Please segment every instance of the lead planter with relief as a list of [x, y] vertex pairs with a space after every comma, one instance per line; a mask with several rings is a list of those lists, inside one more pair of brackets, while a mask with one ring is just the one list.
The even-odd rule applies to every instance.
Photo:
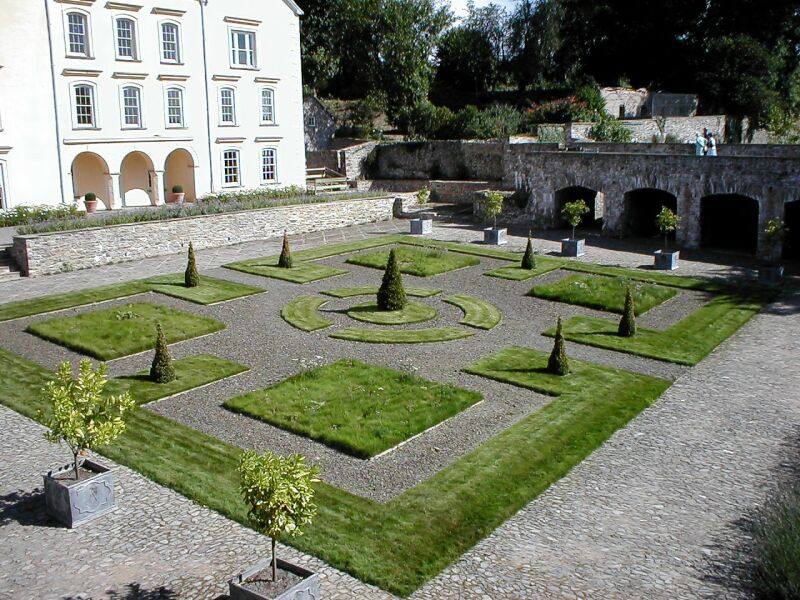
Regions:
[[657, 270], [674, 270], [678, 268], [679, 251], [672, 252], [663, 250], [658, 250], [654, 252], [654, 268]]
[[584, 256], [585, 252], [585, 239], [578, 239], [566, 238], [561, 240], [562, 251], [561, 252], [563, 256], [574, 257]]
[[229, 581], [229, 592], [230, 600], [317, 600], [321, 598], [319, 578], [317, 574], [306, 569], [277, 558], [277, 569], [300, 579], [289, 587], [278, 593], [266, 594], [254, 581], [248, 581], [256, 576], [261, 579], [260, 573], [263, 573], [264, 578], [271, 578], [271, 561], [269, 558], [261, 561], [246, 571]]
[[68, 527], [73, 528], [88, 522], [116, 509], [113, 473], [109, 468], [89, 459], [84, 459], [80, 466], [85, 470], [93, 472], [91, 476], [75, 481], [73, 465], [68, 465], [56, 470], [44, 474], [44, 488], [47, 513]]
[[484, 229], [484, 244], [491, 245], [503, 245], [507, 244], [507, 230], [494, 227]]
[[428, 217], [422, 217], [424, 218], [412, 219], [410, 222], [410, 233], [413, 235], [424, 235], [432, 233], [432, 219]]

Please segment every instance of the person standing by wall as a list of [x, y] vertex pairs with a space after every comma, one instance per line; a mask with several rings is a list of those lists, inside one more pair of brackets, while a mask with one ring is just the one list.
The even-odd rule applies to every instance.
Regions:
[[707, 150], [706, 155], [711, 156], [717, 157], [717, 147], [715, 138], [713, 132], [710, 132], [708, 138]]
[[704, 156], [706, 151], [707, 141], [705, 137], [698, 131], [695, 135], [695, 152], [697, 156]]

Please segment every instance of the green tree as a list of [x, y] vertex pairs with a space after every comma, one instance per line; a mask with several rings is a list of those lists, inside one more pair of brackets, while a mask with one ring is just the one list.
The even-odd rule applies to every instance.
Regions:
[[154, 357], [151, 365], [150, 374], [150, 379], [156, 383], [163, 384], [173, 381], [176, 377], [174, 368], [166, 339], [161, 324], [157, 322], [156, 329], [156, 341]]
[[505, 198], [503, 194], [497, 191], [490, 191], [485, 193], [479, 202], [482, 213], [486, 219], [491, 219], [493, 223], [493, 228], [497, 230], [497, 217], [502, 213], [503, 205]]
[[533, 250], [531, 237], [529, 236], [527, 240], [526, 248], [521, 263], [521, 268], [528, 270], [532, 270], [535, 268], [536, 264]]
[[632, 134], [630, 130], [623, 125], [621, 121], [604, 113], [602, 113], [596, 123], [589, 130], [588, 135], [592, 140], [600, 142], [619, 143], [629, 143], [632, 139]]
[[283, 268], [289, 269], [293, 267], [293, 259], [292, 259], [289, 241], [287, 234], [284, 232], [282, 247], [282, 250], [278, 260], [278, 267]]
[[118, 395], [107, 395], [103, 393], [107, 383], [106, 364], [101, 364], [95, 371], [87, 358], [80, 362], [77, 377], [74, 377], [72, 367], [69, 362], [62, 363], [54, 379], [46, 384], [42, 393], [50, 408], [49, 414], [40, 411], [40, 417], [49, 429], [45, 437], [52, 442], [64, 441], [69, 447], [73, 455], [73, 463], [76, 481], [78, 479], [79, 467], [78, 457], [88, 450], [111, 444], [125, 429], [124, 414], [133, 407], [134, 403], [129, 393]]
[[185, 287], [198, 287], [200, 280], [196, 265], [196, 261], [195, 254], [192, 242], [189, 244], [187, 266], [185, 272]]
[[302, 528], [311, 522], [316, 513], [313, 484], [319, 482], [317, 469], [306, 465], [304, 457], [298, 454], [282, 457], [267, 451], [261, 454], [251, 451], [247, 451], [242, 454], [238, 468], [241, 482], [240, 488], [245, 502], [248, 506], [248, 514], [251, 521], [256, 528], [271, 538], [272, 561], [272, 580], [277, 581], [276, 541], [286, 535], [302, 535]]
[[392, 249], [389, 254], [386, 268], [381, 285], [377, 294], [377, 305], [379, 310], [390, 311], [402, 310], [406, 305], [407, 299], [403, 284], [402, 277], [399, 267], [396, 254], [396, 250]]
[[635, 307], [633, 294], [629, 288], [626, 293], [623, 313], [619, 323], [618, 332], [620, 336], [627, 337], [633, 337], [636, 332]]
[[567, 375], [570, 371], [569, 363], [565, 348], [565, 343], [562, 331], [562, 326], [561, 317], [558, 317], [554, 345], [548, 360], [548, 364], [547, 368], [549, 373], [561, 376]]
[[679, 222], [679, 218], [676, 213], [666, 206], [662, 206], [661, 210], [656, 217], [656, 225], [661, 234], [664, 236], [664, 250], [666, 251], [668, 247], [668, 238], [669, 234], [677, 229]]
[[576, 228], [580, 223], [584, 215], [590, 212], [590, 210], [586, 203], [582, 198], [574, 201], [565, 203], [561, 211], [561, 216], [572, 228], [572, 235], [571, 239], [575, 239]]

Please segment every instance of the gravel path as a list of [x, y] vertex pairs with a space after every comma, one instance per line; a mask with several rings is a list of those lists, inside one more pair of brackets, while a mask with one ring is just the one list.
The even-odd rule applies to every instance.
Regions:
[[[587, 315], [616, 317], [598, 311], [524, 296], [537, 279], [521, 282], [499, 280], [482, 274], [508, 262], [482, 258], [479, 265], [427, 278], [404, 276], [405, 285], [442, 288], [442, 295], [417, 301], [436, 308], [438, 315], [433, 321], [397, 327], [409, 329], [457, 325], [463, 314], [458, 308], [443, 302], [441, 298], [464, 291], [495, 304], [503, 314], [503, 322], [491, 331], [476, 330], [473, 337], [451, 342], [415, 345], [368, 344], [330, 339], [327, 334], [349, 325], [359, 325], [343, 313], [366, 298], [331, 299], [322, 312], [335, 323], [331, 328], [307, 334], [290, 326], [280, 318], [280, 308], [299, 294], [313, 294], [333, 287], [378, 284], [383, 271], [344, 263], [353, 254], [336, 256], [318, 262], [348, 270], [349, 274], [301, 285], [218, 268], [202, 271], [207, 274], [262, 286], [269, 292], [211, 306], [201, 306], [153, 293], [135, 297], [218, 319], [227, 325], [226, 331], [171, 346], [174, 358], [207, 352], [252, 366], [249, 373], [152, 404], [150, 409], [230, 443], [249, 448], [302, 453], [321, 468], [323, 479], [350, 492], [384, 502], [431, 476], [477, 446], [544, 405], [550, 398], [516, 387], [464, 373], [460, 370], [483, 356], [513, 344], [549, 351], [553, 342], [539, 334], [553, 324], [558, 316]], [[425, 378], [457, 385], [483, 393], [485, 400], [391, 452], [370, 461], [351, 457], [311, 440], [223, 408], [222, 403], [228, 398], [266, 386], [313, 366], [342, 358], [352, 358], [413, 372]], [[94, 310], [86, 307], [0, 324], [3, 346], [54, 369], [61, 360], [79, 360], [79, 355], [23, 332], [28, 322]], [[686, 371], [685, 367], [569, 343], [570, 356], [662, 377], [672, 380]], [[146, 353], [110, 362], [111, 374], [126, 374], [148, 367], [151, 355]], [[130, 298], [104, 303], [109, 306], [124, 305]], [[552, 280], [553, 273], [541, 276]]]

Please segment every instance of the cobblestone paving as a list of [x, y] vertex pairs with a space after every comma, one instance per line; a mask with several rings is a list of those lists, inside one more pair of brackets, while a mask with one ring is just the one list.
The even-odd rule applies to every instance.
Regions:
[[[782, 460], [784, 442], [798, 418], [800, 378], [796, 370], [786, 368], [797, 357], [798, 301], [794, 305], [759, 316], [704, 362], [681, 376], [665, 396], [570, 473], [414, 595], [419, 598], [620, 597], [738, 597], [738, 591], [724, 589], [705, 576], [740, 534], [731, 523], [763, 499], [771, 479], [770, 470]], [[268, 552], [268, 540], [122, 467], [116, 468], [121, 509], [105, 517], [103, 529], [91, 526], [71, 531], [51, 525], [44, 517], [40, 472], [65, 461], [65, 451], [44, 441], [40, 426], [0, 406], [0, 431], [14, 433], [0, 437], [0, 534], [5, 551], [0, 558], [0, 598], [122, 597], [215, 598], [226, 591], [225, 579]], [[0, 285], [0, 302], [183, 270], [185, 257], [174, 256]], [[326, 598], [381, 598], [387, 595], [292, 549], [281, 549], [288, 558], [322, 573]], [[407, 223], [400, 221], [314, 234], [293, 240], [295, 249], [407, 229]], [[279, 239], [198, 253], [201, 266], [208, 269], [226, 262], [277, 252]], [[637, 267], [652, 261], [644, 254], [590, 246], [585, 261]], [[473, 242], [482, 235], [477, 230], [450, 225], [436, 227], [433, 237]], [[680, 274], [726, 275], [731, 270], [721, 265], [682, 261]], [[536, 240], [545, 253], [557, 249], [557, 241]], [[133, 595], [128, 585], [137, 585], [148, 594]], [[516, 236], [510, 246], [520, 248], [525, 240]]]
[[[93, 599], [165, 600], [178, 597], [190, 600], [214, 599], [227, 592], [227, 579], [269, 554], [269, 539], [146, 479], [125, 467], [115, 467], [116, 490], [119, 508], [96, 522], [71, 530], [59, 526], [48, 519], [44, 511], [41, 472], [68, 462], [69, 451], [44, 440], [42, 427], [4, 407], [0, 406], [0, 487], [0, 538], [3, 548], [0, 558], [0, 600]], [[320, 573], [324, 598], [386, 598], [390, 596], [293, 549], [279, 546], [279, 556]]]

